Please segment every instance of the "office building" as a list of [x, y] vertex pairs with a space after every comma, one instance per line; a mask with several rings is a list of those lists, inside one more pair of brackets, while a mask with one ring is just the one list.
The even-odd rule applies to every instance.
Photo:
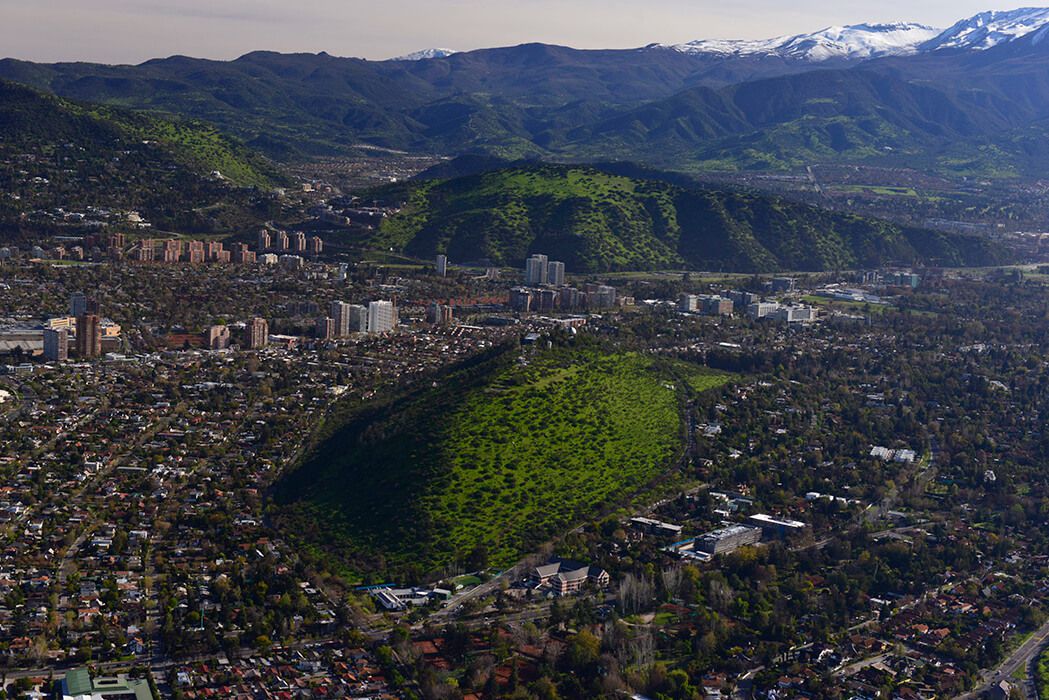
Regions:
[[68, 331], [64, 328], [57, 329], [45, 329], [43, 333], [43, 348], [44, 356], [47, 360], [55, 362], [65, 362], [68, 358]]
[[815, 307], [803, 306], [782, 306], [767, 316], [772, 320], [789, 324], [806, 323], [811, 323], [817, 320], [818, 313]]
[[548, 256], [541, 254], [535, 254], [526, 260], [525, 271], [525, 283], [534, 286], [542, 285], [547, 283], [548, 275]]
[[257, 239], [257, 252], [261, 253], [270, 249], [271, 248], [272, 240], [269, 232], [263, 229], [258, 232]]
[[368, 310], [367, 331], [370, 333], [382, 333], [391, 331], [396, 325], [397, 320], [396, 309], [392, 301], [374, 301], [369, 303]]
[[751, 527], [744, 525], [732, 525], [706, 533], [696, 540], [694, 549], [712, 555], [729, 553], [743, 546], [754, 545], [760, 542], [762, 534], [762, 530], [756, 527]]
[[447, 273], [448, 257], [442, 254], [436, 256], [435, 268], [438, 276], [445, 277]]
[[92, 676], [87, 668], [77, 668], [67, 672], [62, 680], [57, 682], [58, 690], [54, 696], [59, 700], [152, 700], [153, 696], [148, 680], [144, 678], [132, 678], [125, 674], [113, 676]]
[[350, 319], [351, 305], [345, 302], [339, 301], [333, 301], [330, 306], [329, 315], [334, 321], [335, 325], [334, 335], [338, 337], [344, 337], [350, 334]]
[[565, 284], [565, 265], [563, 262], [555, 261], [550, 261], [548, 264], [548, 269], [547, 280], [548, 284], [556, 286], [561, 286]]
[[325, 341], [331, 341], [335, 336], [335, 320], [330, 317], [323, 317], [317, 319], [315, 327], [315, 336], [318, 340]]
[[223, 325], [210, 326], [206, 334], [207, 347], [212, 350], [224, 350], [229, 348], [231, 343], [231, 336], [229, 328]]
[[701, 299], [700, 304], [700, 309], [703, 314], [709, 315], [722, 316], [731, 315], [734, 310], [734, 304], [732, 300], [719, 296], [709, 296]]
[[777, 312], [780, 306], [777, 302], [765, 302], [757, 301], [747, 306], [747, 313], [749, 317], [756, 320], [764, 318]]
[[76, 348], [78, 356], [82, 359], [98, 358], [101, 354], [101, 343], [102, 337], [101, 320], [98, 315], [91, 313], [86, 313], [77, 317], [77, 326]]
[[246, 345], [248, 349], [259, 349], [263, 348], [267, 345], [269, 333], [268, 323], [265, 318], [255, 317], [248, 322], [246, 329]]
[[747, 309], [749, 305], [760, 300], [759, 296], [751, 292], [735, 290], [728, 293], [728, 297], [733, 301], [735, 307], [742, 310]]
[[782, 518], [777, 518], [767, 514], [755, 514], [748, 517], [747, 522], [751, 527], [759, 528], [767, 537], [774, 538], [780, 538], [803, 533], [807, 527], [804, 522]]

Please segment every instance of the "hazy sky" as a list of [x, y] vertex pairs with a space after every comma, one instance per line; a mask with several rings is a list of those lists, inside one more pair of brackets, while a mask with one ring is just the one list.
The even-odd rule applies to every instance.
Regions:
[[905, 20], [946, 27], [958, 19], [986, 9], [1001, 9], [976, 0], [834, 0], [538, 0], [0, 0], [0, 55], [39, 61], [78, 60], [129, 63], [176, 54], [227, 59], [258, 49], [311, 52], [382, 59], [431, 46], [463, 50], [536, 41], [581, 47], [633, 47], [655, 42], [680, 42], [702, 38], [762, 38], [811, 31], [830, 25]]

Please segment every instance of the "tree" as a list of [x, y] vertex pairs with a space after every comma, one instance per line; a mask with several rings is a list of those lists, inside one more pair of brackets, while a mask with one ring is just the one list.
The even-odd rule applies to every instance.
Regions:
[[566, 661], [572, 671], [583, 672], [598, 660], [600, 652], [600, 640], [592, 633], [584, 629], [575, 635], [571, 640], [566, 651]]

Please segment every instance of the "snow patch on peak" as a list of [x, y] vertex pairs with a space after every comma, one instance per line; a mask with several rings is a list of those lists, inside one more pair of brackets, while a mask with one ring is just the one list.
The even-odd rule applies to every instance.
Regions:
[[1049, 23], [1049, 8], [1021, 8], [1007, 11], [986, 11], [960, 21], [921, 47], [922, 51], [932, 51], [949, 48], [983, 50], [1014, 40], [1042, 28]]
[[399, 61], [414, 61], [446, 58], [459, 52], [455, 50], [444, 48], [428, 48], [388, 60]]
[[915, 53], [918, 46], [940, 35], [940, 30], [920, 24], [910, 23], [893, 23], [889, 24], [864, 24], [829, 27], [813, 33], [781, 37], [765, 40], [699, 40], [669, 47], [686, 53], [731, 56], [775, 56], [813, 62], [819, 62], [835, 59], [862, 59]]

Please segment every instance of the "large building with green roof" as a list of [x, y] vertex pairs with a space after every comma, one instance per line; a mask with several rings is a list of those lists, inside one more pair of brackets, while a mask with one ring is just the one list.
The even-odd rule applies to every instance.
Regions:
[[58, 697], [62, 700], [154, 700], [147, 679], [132, 679], [125, 675], [91, 677], [87, 668], [79, 668], [67, 672], [60, 686]]

